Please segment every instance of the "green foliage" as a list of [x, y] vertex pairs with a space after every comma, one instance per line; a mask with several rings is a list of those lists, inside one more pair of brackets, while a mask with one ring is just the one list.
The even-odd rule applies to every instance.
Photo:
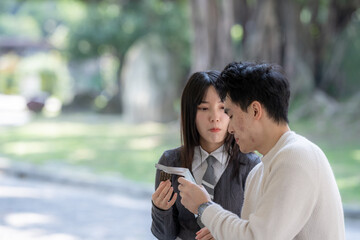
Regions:
[[0, 34], [9, 37], [25, 37], [29, 39], [35, 40], [39, 40], [41, 37], [41, 31], [39, 27], [37, 22], [30, 16], [22, 15], [24, 16], [19, 16], [8, 14], [1, 14], [0, 17]]
[[[63, 102], [67, 102], [69, 99], [70, 90], [71, 84], [70, 86], [71, 79], [70, 74], [68, 71], [64, 57], [56, 51], [54, 51], [47, 53], [39, 53], [29, 56], [21, 58], [14, 71], [15, 76], [13, 77], [18, 81], [18, 85], [28, 77], [31, 76], [40, 79], [40, 90], [49, 94], [57, 97]], [[16, 92], [17, 94], [20, 92]]]
[[178, 58], [178, 62], [181, 64], [182, 68], [187, 70], [191, 66], [190, 53], [190, 19], [188, 6], [188, 2], [184, 0], [171, 1], [153, 0], [151, 1], [145, 1], [152, 13], [151, 19], [154, 19], [151, 25], [153, 32], [158, 34], [161, 37], [164, 47], [176, 57]]
[[[162, 46], [174, 56], [175, 74], [182, 75], [190, 68], [190, 49], [187, 1], [183, 0], [172, 1], [150, 0], [124, 1], [110, 0], [88, 1], [76, 0], [38, 1], [23, 1], [1, 0], [0, 5], [0, 36], [6, 36], [12, 39], [24, 39], [30, 43], [37, 43], [46, 42], [55, 49], [51, 51], [62, 55], [66, 61], [79, 68], [82, 73], [72, 71], [72, 80], [76, 83], [72, 86], [80, 86], [87, 91], [97, 94], [105, 94], [108, 101], [116, 93], [124, 57], [133, 44], [147, 35], [152, 34], [158, 35], [162, 42]], [[44, 69], [36, 67], [38, 72], [34, 74], [42, 79], [42, 88], [52, 92], [56, 91], [59, 82], [68, 84], [67, 91], [71, 86], [66, 73], [65, 81], [56, 74], [57, 70], [49, 68]], [[23, 76], [24, 72], [7, 74], [6, 78], [11, 79], [11, 83], [20, 81], [16, 78]], [[103, 102], [100, 97], [97, 105], [102, 106]], [[178, 77], [171, 78], [174, 82]], [[35, 70], [29, 70], [32, 74]]]
[[15, 37], [31, 38], [34, 40], [39, 40], [52, 34], [59, 25], [64, 21], [57, 7], [61, 2], [71, 2], [66, 0], [56, 1], [18, 1], [2, 0], [2, 6], [0, 5], [1, 12], [0, 21], [0, 33]]
[[45, 70], [40, 71], [41, 85], [41, 90], [50, 94], [53, 94], [56, 86], [57, 78], [56, 74], [53, 71], [45, 69]]
[[146, 23], [142, 14], [138, 15], [137, 16], [136, 11], [139, 6], [134, 6], [135, 10], [128, 6], [123, 6], [119, 4], [107, 4], [104, 2], [98, 3], [91, 3], [86, 6], [84, 18], [79, 21], [70, 29], [69, 40], [69, 52], [71, 58], [88, 58], [100, 56], [106, 53], [110, 53], [118, 56], [125, 53], [130, 46], [141, 36], [146, 33]]
[[7, 75], [8, 76], [2, 76], [0, 79], [0, 92], [6, 94], [16, 94], [18, 91], [18, 85], [14, 78], [10, 75], [11, 76]]
[[87, 5], [82, 19], [78, 19], [75, 25], [71, 27], [69, 35], [69, 53], [71, 58], [76, 59], [81, 59], [99, 56], [106, 54], [113, 54], [119, 58], [124, 55], [127, 51], [137, 40], [150, 33], [160, 35], [165, 47], [176, 56], [180, 56], [181, 62], [185, 65], [189, 65], [189, 30], [186, 1], [176, 1], [172, 2], [156, 0], [143, 0], [141, 1], [130, 1], [125, 3], [109, 1], [101, 1], [97, 3], [92, 2]]

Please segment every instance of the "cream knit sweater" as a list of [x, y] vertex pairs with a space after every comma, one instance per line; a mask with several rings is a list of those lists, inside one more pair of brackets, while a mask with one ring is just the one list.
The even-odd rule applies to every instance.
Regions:
[[216, 204], [207, 207], [202, 216], [202, 221], [209, 229], [216, 240], [222, 239], [227, 240], [237, 239], [246, 240], [254, 239], [263, 240], [267, 239], [276, 240], [304, 239], [311, 240], [345, 240], [344, 220], [341, 199], [332, 170], [325, 155], [315, 144], [291, 131], [288, 131], [283, 135], [272, 149], [263, 157], [261, 162], [250, 172], [246, 181], [244, 206], [240, 218]]

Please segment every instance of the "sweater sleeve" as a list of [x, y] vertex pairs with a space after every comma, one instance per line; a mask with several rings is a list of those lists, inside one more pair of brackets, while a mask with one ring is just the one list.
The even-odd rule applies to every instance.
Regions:
[[[166, 210], [162, 210], [158, 208], [152, 203], [152, 208], [151, 212], [152, 220], [151, 231], [155, 237], [162, 240], [175, 239], [178, 233], [177, 210], [174, 204], [170, 209]], [[168, 157], [169, 151], [163, 154], [160, 159], [158, 163], [165, 165], [169, 165], [169, 161]], [[155, 189], [157, 189], [160, 183], [160, 172], [158, 169], [156, 172], [155, 185]]]
[[249, 216], [247, 220], [241, 219], [234, 214], [223, 209], [218, 205], [209, 206], [204, 212], [202, 216], [202, 221], [210, 230], [213, 235], [217, 239], [270, 239], [285, 240], [292, 239], [296, 236], [306, 223], [314, 209], [317, 197], [318, 170], [314, 161], [308, 161], [302, 156], [295, 155], [290, 158], [298, 158], [293, 161], [288, 161], [284, 158], [277, 162], [268, 171], [262, 175], [263, 179], [258, 181], [254, 181], [257, 185], [250, 183], [246, 187], [251, 191], [263, 191], [257, 201], [256, 209]]

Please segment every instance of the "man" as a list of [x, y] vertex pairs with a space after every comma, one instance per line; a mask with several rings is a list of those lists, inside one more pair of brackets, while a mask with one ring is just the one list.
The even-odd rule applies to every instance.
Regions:
[[290, 93], [288, 81], [279, 66], [268, 64], [242, 63], [230, 63], [221, 73], [219, 81], [220, 97], [225, 100], [225, 112], [230, 116], [230, 121], [228, 131], [233, 134], [242, 152], [246, 153], [256, 151], [263, 155], [261, 162], [250, 172], [246, 181], [244, 203], [240, 218], [224, 209], [216, 203], [211, 202], [209, 196], [204, 188], [190, 182], [183, 178], [179, 178], [181, 203], [194, 214], [198, 214], [204, 224], [211, 232], [215, 239], [273, 239], [277, 240], [302, 239], [317, 239], [338, 240], [345, 239], [344, 220], [341, 199], [332, 170], [324, 153], [312, 142], [290, 130], [287, 116]]

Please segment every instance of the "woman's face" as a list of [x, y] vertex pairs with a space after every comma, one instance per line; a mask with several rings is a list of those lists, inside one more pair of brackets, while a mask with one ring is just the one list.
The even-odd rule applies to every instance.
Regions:
[[229, 117], [225, 114], [224, 109], [224, 103], [220, 99], [214, 87], [210, 86], [207, 91], [203, 99], [201, 104], [197, 106], [196, 122], [196, 126], [198, 131], [200, 135], [200, 144], [203, 149], [210, 153], [220, 147], [223, 143], [226, 136], [229, 122]]

